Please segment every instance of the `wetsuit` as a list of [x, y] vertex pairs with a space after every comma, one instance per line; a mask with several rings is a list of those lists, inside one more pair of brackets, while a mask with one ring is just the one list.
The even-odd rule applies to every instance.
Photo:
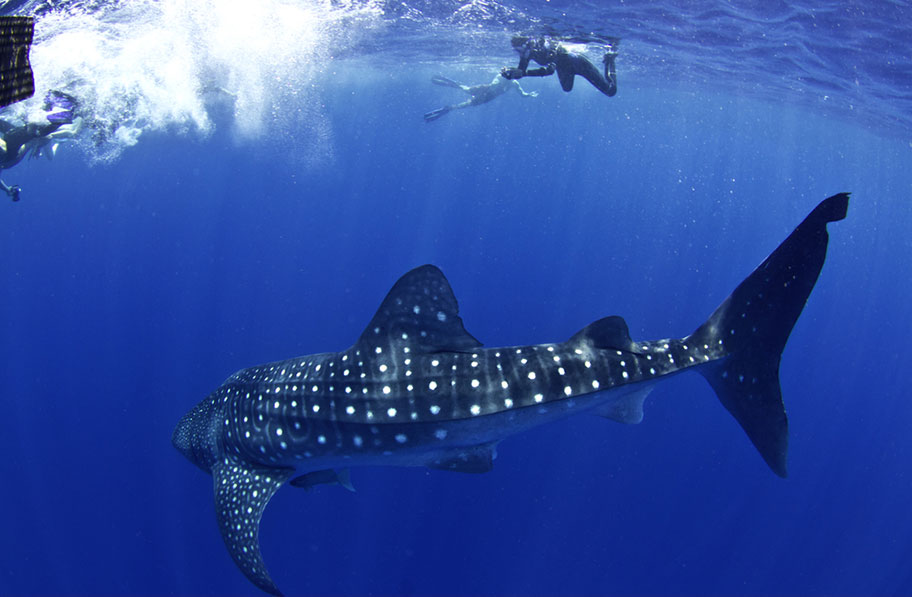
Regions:
[[[544, 38], [529, 38], [515, 48], [521, 54], [518, 68], [504, 68], [501, 74], [507, 79], [517, 79], [527, 76], [548, 76], [556, 71], [563, 90], [567, 92], [572, 91], [575, 75], [582, 76], [603, 93], [610, 97], [615, 95], [617, 91], [615, 64], [616, 52], [609, 50], [604, 56], [604, 75], [583, 55], [570, 52], [556, 40]], [[534, 61], [544, 68], [528, 69], [529, 61]]]

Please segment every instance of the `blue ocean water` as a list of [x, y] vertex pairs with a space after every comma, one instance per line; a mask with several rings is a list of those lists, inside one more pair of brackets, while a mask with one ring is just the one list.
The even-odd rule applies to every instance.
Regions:
[[[259, 538], [273, 579], [289, 595], [912, 594], [912, 443], [907, 388], [912, 206], [912, 80], [904, 31], [912, 6], [904, 2], [343, 2], [138, 0], [128, 3], [17, 4], [6, 9], [38, 14], [32, 60], [38, 89], [62, 88], [79, 96], [87, 124], [80, 138], [62, 144], [54, 161], [26, 161], [1, 176], [23, 188], [22, 202], [0, 205], [2, 447], [0, 462], [0, 595], [258, 594], [226, 554], [213, 513], [211, 479], [184, 459], [169, 443], [177, 420], [238, 368], [292, 356], [346, 348], [355, 340], [398, 275], [424, 262], [440, 265], [455, 290], [467, 329], [488, 346], [561, 341], [600, 316], [622, 314], [636, 339], [683, 336], [697, 326], [821, 199], [840, 191], [853, 192], [847, 220], [832, 224], [828, 261], [781, 358], [781, 385], [790, 421], [789, 479], [775, 477], [699, 375], [681, 375], [655, 387], [640, 425], [626, 426], [584, 414], [513, 437], [500, 444], [494, 470], [481, 476], [394, 467], [354, 469], [355, 494], [336, 487], [279, 490], [265, 512]], [[436, 73], [471, 84], [488, 82], [502, 65], [516, 65], [508, 40], [516, 32], [559, 33], [585, 40], [620, 35], [619, 93], [609, 100], [580, 79], [568, 95], [553, 77], [521, 82], [536, 98], [511, 95], [425, 123], [421, 114], [465, 97], [429, 82]], [[39, 105], [39, 98], [6, 111], [23, 115]]]

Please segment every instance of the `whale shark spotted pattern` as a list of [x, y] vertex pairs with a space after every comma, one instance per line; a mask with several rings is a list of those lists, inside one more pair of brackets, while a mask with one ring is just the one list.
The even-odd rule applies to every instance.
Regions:
[[825, 199], [695, 332], [684, 338], [634, 342], [622, 318], [608, 316], [589, 325], [564, 342], [515, 347], [485, 348], [465, 330], [452, 289], [439, 269], [428, 264], [410, 271], [397, 281], [356, 343], [346, 351], [311, 355], [240, 370], [180, 420], [171, 441], [188, 459], [213, 476], [216, 514], [223, 539], [238, 568], [261, 590], [280, 595], [260, 556], [258, 533], [260, 518], [271, 496], [287, 481], [304, 488], [320, 483], [338, 483], [350, 489], [347, 473], [337, 474], [333, 469], [369, 465], [422, 466], [438, 469], [476, 473], [491, 470], [497, 442], [517, 432], [576, 413], [592, 412], [627, 424], [641, 421], [645, 396], [657, 381], [691, 368], [704, 376], [775, 474], [786, 476], [787, 421], [777, 375], [782, 349], [823, 267], [828, 243], [827, 223], [845, 218], [850, 195], [843, 193]]

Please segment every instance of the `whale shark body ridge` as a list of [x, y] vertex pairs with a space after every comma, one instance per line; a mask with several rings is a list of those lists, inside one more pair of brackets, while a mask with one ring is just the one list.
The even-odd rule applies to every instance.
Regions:
[[591, 412], [629, 424], [642, 420], [644, 398], [658, 381], [691, 368], [704, 376], [775, 474], [785, 477], [788, 425], [778, 380], [780, 355], [823, 266], [828, 242], [827, 223], [845, 218], [850, 194], [841, 193], [824, 200], [692, 334], [684, 338], [634, 342], [623, 319], [614, 315], [591, 323], [564, 342], [525, 346], [486, 348], [465, 330], [453, 291], [440, 269], [428, 264], [408, 272], [397, 281], [356, 343], [346, 351], [310, 355], [244, 369], [236, 373], [180, 420], [171, 440], [198, 467], [212, 474], [217, 517], [222, 537], [237, 566], [260, 590], [279, 595], [260, 554], [258, 536], [260, 518], [271, 496], [286, 482], [305, 488], [322, 483], [337, 483], [351, 490], [347, 468], [368, 465], [421, 466], [445, 470], [480, 473], [491, 470], [498, 442], [515, 433], [580, 412]]

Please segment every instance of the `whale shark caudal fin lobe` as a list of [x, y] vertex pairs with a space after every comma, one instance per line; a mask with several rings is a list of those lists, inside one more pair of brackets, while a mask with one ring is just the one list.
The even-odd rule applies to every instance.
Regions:
[[259, 524], [265, 507], [277, 489], [295, 474], [293, 469], [267, 468], [236, 460], [229, 456], [213, 464], [212, 470], [215, 498], [215, 508], [222, 537], [233, 560], [246, 577], [263, 591], [277, 596], [281, 594], [266, 570], [259, 548]]
[[779, 364], [784, 346], [817, 280], [826, 256], [828, 242], [827, 223], [845, 219], [850, 194], [840, 193], [824, 200], [811, 213], [754, 272], [748, 276], [716, 310], [686, 341], [721, 348], [723, 357], [698, 369], [708, 381], [727, 410], [733, 415], [772, 470], [784, 478], [787, 474], [788, 422], [779, 386]]

